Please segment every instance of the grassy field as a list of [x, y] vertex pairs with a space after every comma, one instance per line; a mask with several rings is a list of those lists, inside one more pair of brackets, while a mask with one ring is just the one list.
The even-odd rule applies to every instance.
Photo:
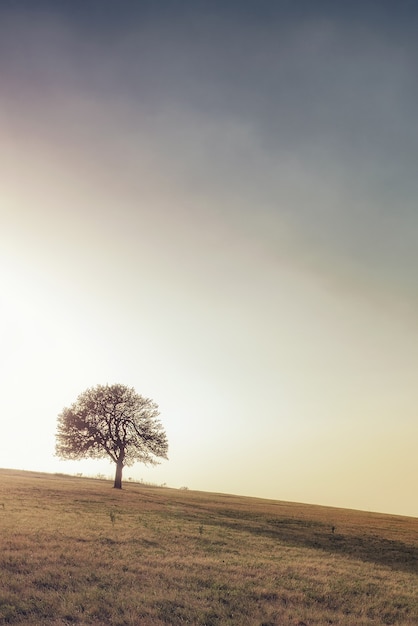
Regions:
[[282, 624], [303, 626], [337, 624], [355, 626], [383, 624], [418, 625], [418, 519], [218, 494], [150, 487], [127, 482], [123, 491], [113, 490], [109, 481], [0, 470], [0, 624], [63, 625], [83, 624], [140, 625], [208, 625], [269, 626]]

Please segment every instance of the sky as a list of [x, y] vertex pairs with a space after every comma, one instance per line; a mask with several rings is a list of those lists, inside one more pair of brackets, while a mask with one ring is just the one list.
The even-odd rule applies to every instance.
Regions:
[[310, 2], [299, 0], [196, 1], [0, 0], [0, 298], [1, 410], [0, 467], [56, 472], [114, 475], [111, 461], [62, 461], [54, 456], [57, 415], [84, 390], [98, 384], [124, 383], [158, 403], [169, 443], [169, 460], [153, 468], [138, 464], [124, 470], [124, 477], [168, 486], [417, 516], [418, 438], [418, 241], [417, 8], [414, 2]]

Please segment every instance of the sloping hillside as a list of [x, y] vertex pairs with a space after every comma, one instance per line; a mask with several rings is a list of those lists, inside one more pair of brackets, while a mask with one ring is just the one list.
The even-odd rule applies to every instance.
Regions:
[[5, 470], [0, 470], [0, 624], [69, 624], [156, 625], [169, 624], [266, 626], [276, 624], [321, 625], [418, 624], [418, 519], [220, 494], [150, 487], [128, 482], [122, 491], [113, 490], [109, 481]]

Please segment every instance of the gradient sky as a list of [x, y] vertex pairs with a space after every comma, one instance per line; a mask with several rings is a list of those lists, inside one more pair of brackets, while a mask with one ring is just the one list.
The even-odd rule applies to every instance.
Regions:
[[418, 516], [418, 435], [418, 207], [418, 80], [417, 8], [415, 2], [319, 2], [256, 0], [244, 2], [59, 0], [0, 2], [0, 113], [1, 413], [0, 466], [35, 470], [114, 474], [109, 462], [63, 462], [54, 457], [56, 416], [89, 386], [120, 382], [157, 401], [170, 444], [169, 459], [154, 469], [139, 465], [125, 469], [125, 475], [167, 485]]

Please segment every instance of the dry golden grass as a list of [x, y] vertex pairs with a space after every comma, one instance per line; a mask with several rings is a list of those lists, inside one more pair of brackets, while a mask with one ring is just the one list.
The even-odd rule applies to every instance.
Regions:
[[113, 490], [107, 481], [0, 470], [0, 624], [65, 625], [79, 624], [144, 625], [206, 625], [271, 626], [275, 624], [304, 625], [325, 625], [418, 624], [418, 519], [215, 494], [150, 487], [128, 483], [122, 491]]

